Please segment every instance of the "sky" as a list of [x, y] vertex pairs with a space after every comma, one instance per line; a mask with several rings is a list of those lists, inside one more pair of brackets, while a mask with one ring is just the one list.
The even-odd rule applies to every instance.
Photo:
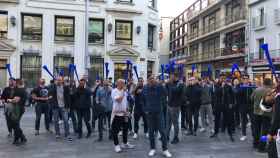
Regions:
[[188, 8], [188, 6], [189, 6], [197, 0], [159, 0], [159, 10], [160, 16], [169, 16], [174, 17], [178, 15], [184, 11], [184, 10]]

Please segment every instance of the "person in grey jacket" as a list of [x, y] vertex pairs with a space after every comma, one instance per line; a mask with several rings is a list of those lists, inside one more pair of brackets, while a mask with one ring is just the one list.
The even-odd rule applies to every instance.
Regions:
[[[103, 125], [104, 119], [108, 121], [108, 125], [109, 129], [110, 129], [110, 122], [111, 118], [112, 106], [113, 102], [111, 96], [112, 89], [109, 85], [109, 83], [106, 79], [105, 81], [101, 81], [101, 83], [97, 91], [96, 96], [96, 101], [98, 108], [96, 108], [98, 111], [98, 123], [99, 137], [98, 141], [102, 141], [103, 137]], [[109, 136], [110, 134], [110, 130], [109, 131]]]
[[211, 106], [212, 100], [212, 85], [208, 79], [207, 78], [202, 81], [201, 96], [201, 105], [200, 109], [201, 123], [202, 121], [200, 132], [205, 132], [206, 130], [207, 123], [207, 119], [208, 117], [209, 127], [212, 134], [214, 133], [214, 121], [212, 105]]

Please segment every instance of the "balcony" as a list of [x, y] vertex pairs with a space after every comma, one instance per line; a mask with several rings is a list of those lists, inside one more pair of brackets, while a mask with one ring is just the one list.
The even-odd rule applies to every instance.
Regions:
[[280, 24], [280, 9], [276, 9], [274, 12], [274, 21], [276, 24]]
[[[254, 52], [256, 53], [250, 53], [249, 55], [249, 59], [250, 65], [267, 65], [268, 63], [266, 57], [264, 55], [260, 57], [259, 54], [259, 52]], [[278, 63], [280, 63], [280, 49], [276, 50], [272, 50], [270, 51], [271, 57], [273, 62]]]
[[0, 3], [18, 3], [20, 1], [16, 0], [0, 0]]
[[242, 11], [238, 14], [239, 13], [231, 15], [227, 15], [225, 18], [225, 25], [229, 25], [230, 24], [235, 23], [242, 20], [246, 20], [246, 11], [244, 10]]
[[257, 16], [252, 18], [252, 29], [256, 31], [259, 30], [264, 29], [266, 26], [266, 14], [262, 15], [264, 16]]

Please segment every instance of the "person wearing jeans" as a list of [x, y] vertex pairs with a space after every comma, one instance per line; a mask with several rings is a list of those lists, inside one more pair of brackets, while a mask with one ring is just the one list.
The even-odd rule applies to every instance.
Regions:
[[59, 139], [61, 134], [59, 124], [60, 116], [62, 116], [62, 119], [64, 123], [64, 127], [65, 137], [68, 138], [69, 141], [72, 141], [72, 139], [69, 135], [69, 125], [68, 118], [69, 120], [68, 114], [70, 110], [69, 111], [70, 103], [70, 93], [69, 88], [68, 86], [64, 86], [63, 78], [62, 77], [58, 77], [55, 84], [51, 90], [52, 99], [53, 111], [55, 128], [56, 138]]
[[181, 106], [183, 105], [184, 91], [184, 84], [179, 82], [177, 74], [173, 74], [170, 78], [170, 82], [166, 84], [166, 86], [168, 97], [167, 117], [167, 138], [169, 141], [169, 137], [172, 125], [174, 126], [174, 136], [172, 142], [171, 140], [171, 144], [177, 144], [179, 141], [179, 117]]
[[155, 156], [156, 152], [156, 140], [155, 135], [159, 132], [161, 136], [163, 155], [166, 157], [172, 157], [171, 153], [168, 150], [167, 144], [166, 129], [164, 123], [162, 101], [163, 95], [166, 99], [166, 92], [163, 86], [156, 81], [154, 75], [151, 75], [148, 80], [148, 84], [144, 86], [142, 93], [143, 97], [143, 109], [147, 117], [148, 122], [148, 126], [150, 143], [150, 151], [147, 156]]
[[50, 129], [50, 118], [49, 113], [50, 111], [49, 102], [52, 97], [48, 95], [50, 94], [48, 89], [45, 85], [45, 79], [41, 79], [40, 78], [38, 87], [32, 90], [31, 95], [32, 93], [32, 98], [36, 103], [35, 111], [36, 113], [35, 130], [35, 135], [39, 135], [40, 125], [41, 115], [44, 114], [45, 120], [45, 126], [46, 130], [50, 133], [52, 133], [52, 131]]
[[[129, 144], [127, 139], [128, 135], [129, 114], [128, 108], [127, 93], [124, 88], [125, 88], [125, 81], [121, 79], [120, 78], [117, 82], [117, 88], [113, 89], [111, 96], [113, 101], [112, 120], [112, 135], [114, 142], [115, 147], [115, 151], [116, 153], [120, 153], [121, 152], [123, 148], [129, 149], [134, 148], [134, 145]], [[121, 130], [122, 130], [123, 141], [123, 145], [120, 146], [119, 144], [118, 135]]]

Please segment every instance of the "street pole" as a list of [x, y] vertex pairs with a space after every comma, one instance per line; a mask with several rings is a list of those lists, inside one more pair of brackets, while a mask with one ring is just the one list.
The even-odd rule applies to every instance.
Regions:
[[85, 75], [89, 76], [88, 75], [88, 72], [90, 65], [89, 53], [88, 46], [88, 36], [89, 34], [88, 29], [89, 25], [88, 27], [89, 23], [89, 0], [85, 0]]

